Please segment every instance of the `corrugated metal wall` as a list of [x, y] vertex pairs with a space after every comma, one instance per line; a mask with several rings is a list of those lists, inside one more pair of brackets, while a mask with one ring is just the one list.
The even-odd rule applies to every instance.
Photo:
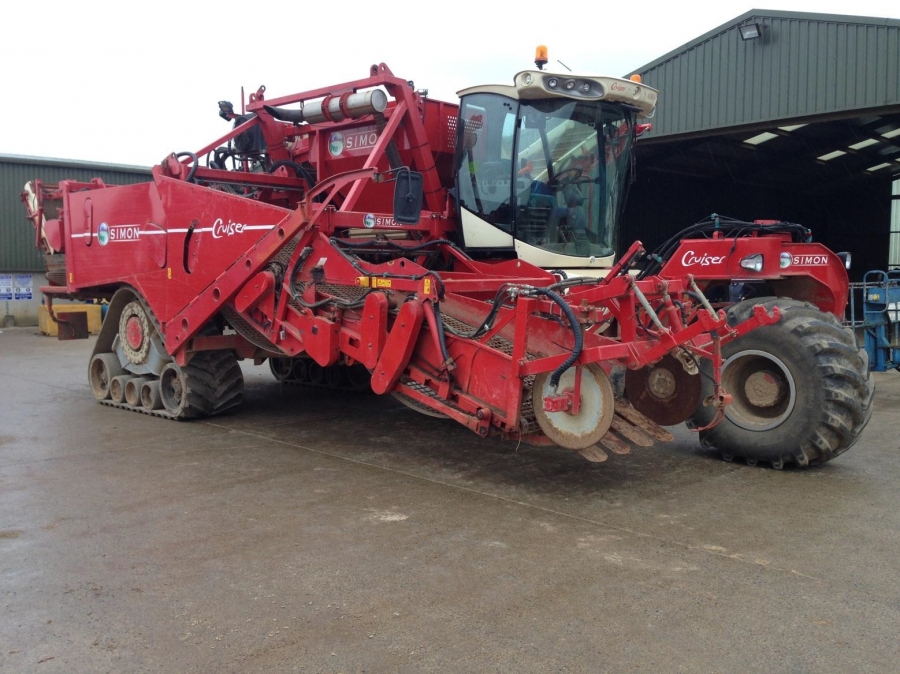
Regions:
[[[758, 12], [747, 14], [663, 57], [639, 70], [645, 83], [661, 90], [660, 103], [649, 139], [721, 128], [757, 124], [775, 120], [828, 114], [842, 111], [900, 104], [900, 20], [882, 19], [865, 20], [839, 16], [791, 14], [784, 12]], [[755, 22], [764, 25], [762, 39], [742, 41], [737, 25]]]
[[26, 182], [39, 177], [46, 183], [54, 183], [67, 178], [86, 182], [95, 177], [100, 178], [107, 184], [131, 184], [150, 180], [150, 170], [138, 167], [61, 160], [0, 154], [0, 272], [25, 272], [44, 271], [43, 261], [34, 244], [35, 234], [32, 225], [25, 217], [24, 205], [20, 202], [20, 195]]

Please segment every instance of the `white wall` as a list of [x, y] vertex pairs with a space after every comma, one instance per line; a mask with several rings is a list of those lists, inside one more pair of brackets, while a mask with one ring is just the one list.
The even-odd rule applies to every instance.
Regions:
[[[0, 327], [27, 326], [38, 326], [38, 309], [44, 300], [39, 288], [48, 285], [44, 273], [32, 272], [32, 300], [14, 300], [10, 301], [0, 300]], [[54, 300], [54, 305], [70, 303], [64, 300]], [[0, 274], [15, 274], [20, 272], [6, 272], [0, 269]]]

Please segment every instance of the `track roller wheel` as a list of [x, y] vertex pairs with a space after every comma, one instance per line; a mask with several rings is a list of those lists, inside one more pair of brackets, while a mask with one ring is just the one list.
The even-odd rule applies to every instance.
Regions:
[[109, 389], [110, 393], [110, 397], [112, 401], [118, 404], [125, 404], [125, 388], [128, 381], [134, 378], [134, 375], [129, 373], [125, 373], [114, 377], [110, 381]]
[[[543, 373], [536, 376], [532, 392], [534, 413], [539, 426], [546, 436], [556, 444], [565, 448], [579, 450], [590, 447], [598, 442], [609, 430], [615, 411], [615, 400], [612, 386], [607, 376], [599, 366], [591, 364], [582, 368], [581, 385], [581, 397], [579, 413], [574, 415], [566, 411], [548, 412], [543, 409], [543, 399], [550, 394], [550, 383], [551, 373]], [[575, 368], [569, 368], [561, 377], [558, 387], [560, 393], [573, 388], [575, 379]]]
[[[868, 357], [857, 346], [854, 338], [833, 315], [821, 311], [811, 304], [791, 299], [762, 298], [738, 303], [729, 308], [727, 314], [729, 324], [734, 325], [749, 317], [755, 305], [760, 304], [770, 311], [778, 305], [783, 315], [777, 324], [756, 329], [724, 346], [722, 384], [733, 397], [720, 424], [701, 433], [701, 444], [719, 450], [725, 460], [741, 457], [751, 466], [763, 461], [778, 470], [788, 463], [803, 467], [828, 461], [851, 448], [871, 417], [874, 381], [868, 370]], [[714, 411], [700, 404], [689, 423], [696, 427], [708, 424]], [[712, 387], [705, 376], [703, 396], [710, 395]]]
[[292, 377], [292, 371], [293, 359], [280, 357], [269, 357], [269, 363], [270, 369], [277, 381], [282, 382], [289, 381]]
[[141, 406], [148, 410], [156, 410], [162, 408], [162, 403], [160, 394], [159, 381], [155, 380], [149, 380], [142, 385], [140, 391], [140, 398]]
[[89, 381], [92, 392], [98, 401], [109, 399], [110, 395], [110, 383], [113, 378], [120, 375], [124, 372], [117, 356], [112, 353], [100, 353], [93, 356], [90, 362], [89, 369]]
[[342, 365], [331, 365], [325, 369], [325, 381], [328, 386], [332, 388], [339, 388], [345, 384], [346, 379], [345, 374], [346, 366]]
[[346, 373], [347, 379], [351, 387], [357, 391], [367, 391], [371, 389], [371, 374], [362, 364], [355, 364], [347, 368]]
[[308, 377], [309, 363], [307, 358], [298, 358], [293, 360], [291, 374], [293, 380], [299, 382], [303, 382], [307, 381]]
[[166, 365], [160, 374], [160, 396], [164, 409], [178, 419], [188, 419], [219, 414], [240, 404], [243, 390], [243, 377], [238, 363], [232, 352], [224, 350], [198, 352], [184, 368], [173, 362]]
[[307, 372], [308, 380], [311, 384], [318, 385], [323, 385], [325, 382], [325, 368], [324, 368], [314, 361], [310, 360], [308, 364]]
[[125, 382], [124, 395], [126, 403], [133, 407], [141, 407], [141, 389], [144, 384], [150, 381], [150, 377], [135, 377]]

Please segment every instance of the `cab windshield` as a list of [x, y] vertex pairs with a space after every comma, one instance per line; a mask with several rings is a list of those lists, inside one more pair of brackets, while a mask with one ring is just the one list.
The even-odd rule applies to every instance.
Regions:
[[525, 243], [558, 254], [581, 257], [612, 255], [633, 134], [634, 113], [620, 106], [600, 101], [583, 102], [566, 99], [516, 101], [497, 94], [474, 94], [463, 98], [457, 142], [458, 191], [462, 207]]

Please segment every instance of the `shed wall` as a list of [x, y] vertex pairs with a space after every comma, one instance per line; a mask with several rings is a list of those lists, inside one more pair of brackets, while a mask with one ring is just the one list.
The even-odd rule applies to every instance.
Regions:
[[885, 269], [887, 264], [891, 223], [891, 183], [883, 181], [871, 184], [867, 189], [855, 188], [851, 195], [841, 189], [826, 197], [787, 190], [761, 190], [751, 185], [731, 184], [723, 186], [696, 179], [643, 173], [631, 187], [619, 245], [621, 254], [635, 239], [640, 239], [648, 250], [652, 250], [683, 229], [713, 213], [750, 221], [758, 219], [778, 220], [799, 223], [811, 229], [814, 239], [834, 251], [850, 251], [854, 255], [850, 275], [853, 281], [868, 269]]
[[[900, 21], [874, 18], [870, 24], [848, 20], [781, 16], [762, 14], [749, 16], [687, 45], [681, 50], [650, 64], [640, 71], [645, 83], [661, 91], [659, 107], [649, 139], [737, 126], [760, 124], [774, 120], [812, 117], [883, 106], [900, 106]], [[762, 39], [742, 41], [737, 25], [754, 22], [764, 25]]]

